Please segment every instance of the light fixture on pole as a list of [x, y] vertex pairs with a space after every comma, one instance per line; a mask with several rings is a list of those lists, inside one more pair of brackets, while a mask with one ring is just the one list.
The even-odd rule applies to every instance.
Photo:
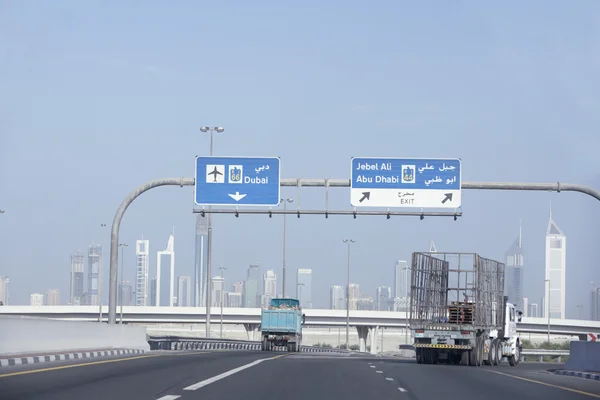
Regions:
[[220, 315], [221, 319], [220, 324], [220, 337], [223, 338], [223, 308], [224, 298], [225, 284], [225, 280], [224, 271], [227, 270], [227, 267], [220, 267], [221, 273], [221, 286], [220, 295], [221, 293], [220, 300]]
[[346, 349], [349, 350], [349, 309], [350, 287], [350, 245], [356, 241], [352, 239], [344, 239], [342, 243], [347, 243], [347, 279], [346, 302]]
[[548, 282], [548, 294], [546, 302], [547, 316], [547, 325], [548, 323], [547, 330], [547, 335], [548, 347], [550, 344], [550, 325], [551, 327], [550, 320], [550, 280], [549, 278], [544, 280], [546, 281], [544, 282]]
[[121, 285], [120, 292], [120, 324], [123, 324], [123, 272], [124, 266], [123, 249], [124, 247], [128, 247], [128, 244], [122, 243], [118, 245], [121, 249], [121, 264], [120, 283], [120, 287]]
[[286, 215], [285, 211], [287, 210], [287, 204], [293, 202], [293, 199], [287, 198], [281, 200], [284, 206], [283, 223], [283, 263], [282, 270], [283, 268], [282, 277], [282, 297], [285, 298], [286, 296]]
[[[206, 284], [210, 289], [212, 258], [212, 214], [208, 213], [207, 255]], [[211, 338], [210, 326], [211, 306], [210, 301], [211, 291], [207, 289], [206, 292], [206, 337]], [[210, 156], [213, 156], [213, 138], [214, 132], [220, 133], [224, 132], [224, 128], [219, 126], [215, 127], [210, 127], [204, 126], [199, 128], [201, 132], [205, 133], [210, 131]], [[208, 206], [209, 210], [212, 207]]]

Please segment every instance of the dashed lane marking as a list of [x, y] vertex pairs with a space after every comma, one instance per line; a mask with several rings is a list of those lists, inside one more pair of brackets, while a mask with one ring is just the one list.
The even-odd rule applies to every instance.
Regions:
[[179, 398], [182, 396], [176, 395], [168, 395], [161, 397], [158, 399], [156, 400], [174, 400]]
[[402, 392], [406, 392], [408, 391], [404, 388], [400, 387], [397, 389]]
[[393, 378], [386, 377], [385, 379], [389, 381], [393, 381]]

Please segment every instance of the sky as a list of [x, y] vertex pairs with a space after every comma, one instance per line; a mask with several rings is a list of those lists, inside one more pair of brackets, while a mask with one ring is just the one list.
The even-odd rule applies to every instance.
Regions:
[[[130, 191], [149, 180], [167, 177], [194, 177], [194, 156], [209, 154], [209, 137], [198, 130], [200, 126], [223, 126], [226, 131], [215, 136], [215, 156], [281, 156], [283, 178], [349, 178], [350, 156], [462, 158], [464, 181], [571, 182], [600, 188], [600, 113], [600, 4], [593, 1], [566, 2], [546, 1], [487, 3], [469, 1], [413, 3], [384, 1], [371, 4], [355, 1], [304, 2], [244, 1], [211, 2], [71, 1], [37, 2], [2, 1], [0, 11], [0, 208], [7, 211], [0, 216], [0, 276], [11, 277], [11, 304], [28, 304], [30, 294], [60, 288], [63, 303], [68, 299], [70, 254], [95, 242], [108, 246], [110, 225], [119, 204]], [[329, 307], [329, 285], [345, 283], [346, 248], [341, 240], [352, 237], [351, 280], [373, 297], [377, 285], [393, 286], [394, 261], [409, 258], [412, 252], [427, 250], [432, 239], [440, 251], [468, 251], [501, 260], [517, 235], [522, 218], [526, 296], [538, 304], [544, 293], [544, 244], [549, 212], [567, 237], [567, 317], [589, 316], [591, 281], [600, 282], [598, 254], [600, 202], [580, 193], [463, 191], [463, 215], [460, 219], [391, 217], [308, 216], [287, 218], [288, 292], [293, 289], [295, 268], [313, 268], [313, 302], [316, 307]], [[163, 187], [144, 194], [126, 211], [119, 242], [131, 244], [124, 256], [125, 279], [134, 280], [134, 242], [143, 237], [151, 241], [150, 275], [155, 273], [156, 251], [165, 249], [170, 232], [175, 231], [176, 275], [192, 275], [194, 256], [193, 187]], [[282, 258], [282, 217], [215, 215], [213, 266], [227, 266], [227, 281], [242, 280], [249, 264], [259, 262], [263, 271], [274, 269], [280, 282]], [[301, 208], [324, 208], [325, 190], [309, 187], [301, 191]], [[330, 192], [330, 208], [351, 210], [349, 188], [335, 188]], [[284, 188], [281, 195], [298, 200], [296, 189]]]

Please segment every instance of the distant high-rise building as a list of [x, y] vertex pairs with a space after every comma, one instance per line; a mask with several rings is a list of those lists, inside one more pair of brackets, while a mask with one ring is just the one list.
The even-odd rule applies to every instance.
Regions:
[[55, 306], [60, 305], [60, 293], [58, 289], [50, 289], [52, 290], [48, 290], [46, 298], [46, 304], [49, 306]]
[[43, 306], [44, 304], [44, 294], [34, 293], [30, 295], [30, 305], [33, 306]]
[[155, 277], [151, 279], [150, 286], [150, 305], [153, 306], [157, 306], [156, 302], [158, 297], [157, 292], [157, 278]]
[[71, 255], [71, 271], [70, 294], [70, 304], [75, 305], [81, 305], [86, 303], [82, 301], [84, 293], [84, 256], [79, 250]]
[[99, 303], [98, 295], [99, 281], [99, 276], [102, 263], [102, 246], [93, 244], [89, 246], [88, 253], [88, 265], [87, 304], [90, 305], [98, 305]]
[[252, 308], [256, 308], [260, 307], [260, 298], [261, 298], [259, 289], [260, 277], [260, 269], [259, 265], [250, 265], [247, 271], [247, 278], [245, 282], [244, 301], [244, 307]]
[[148, 291], [149, 263], [149, 240], [145, 240], [136, 240], [136, 270], [135, 293], [135, 306], [148, 306]]
[[220, 276], [216, 276], [212, 278], [211, 298], [212, 302], [211, 307], [221, 307], [221, 301], [225, 299], [224, 287], [225, 279]]
[[391, 307], [391, 288], [386, 286], [379, 286], [377, 289], [377, 310], [382, 311], [389, 311]]
[[330, 286], [330, 308], [334, 310], [346, 310], [345, 299], [345, 290], [344, 286], [336, 285]]
[[178, 306], [183, 307], [189, 307], [193, 306], [192, 299], [192, 278], [189, 276], [180, 276], [178, 279], [178, 290], [177, 294], [178, 302]]
[[237, 293], [241, 295], [243, 295], [243, 282], [237, 282], [232, 285], [232, 293]]
[[407, 261], [398, 260], [395, 265], [395, 277], [394, 298], [408, 298], [409, 294], [409, 288], [410, 270]]
[[516, 306], [520, 310], [526, 311], [526, 310], [522, 303], [523, 293], [523, 269], [524, 263], [523, 259], [522, 236], [521, 225], [519, 228], [519, 234], [509, 249], [505, 253], [506, 260], [505, 275], [505, 295], [508, 296], [508, 301]]
[[298, 269], [296, 279], [297, 282], [296, 287], [296, 298], [300, 300], [300, 304], [302, 308], [312, 308], [312, 269]]
[[0, 305], [8, 305], [9, 303], [9, 288], [10, 278], [5, 276], [0, 276]]
[[[131, 282], [123, 280], [125, 281], [120, 282], [118, 290], [119, 290], [119, 305], [127, 306], [131, 306], [134, 304], [133, 293], [133, 286]], [[120, 299], [122, 295], [122, 300]]]
[[365, 297], [358, 298], [356, 302], [356, 309], [358, 310], [371, 311], [375, 309], [375, 303], [373, 299], [369, 296], [363, 296]]
[[229, 307], [236, 308], [242, 307], [242, 293], [232, 292], [227, 294], [226, 302], [225, 306]]
[[168, 306], [172, 307], [174, 305], [175, 289], [175, 263], [174, 259], [175, 255], [174, 250], [174, 237], [172, 233], [169, 238], [166, 250], [157, 252], [157, 298], [156, 302], [157, 306]]
[[206, 301], [206, 278], [204, 272], [204, 267], [207, 263], [207, 254], [206, 247], [208, 232], [208, 215], [203, 215], [198, 212], [196, 219], [195, 248], [194, 288], [194, 304], [197, 306], [204, 306]]
[[273, 270], [267, 270], [263, 277], [264, 287], [263, 292], [263, 296], [261, 296], [261, 306], [264, 308], [268, 308], [271, 299], [275, 298], [277, 295], [277, 288], [276, 275]]
[[564, 319], [566, 316], [565, 308], [566, 290], [566, 237], [554, 221], [550, 215], [548, 225], [546, 238], [545, 283], [545, 297], [547, 298], [549, 291], [550, 297], [549, 301], [544, 302], [545, 317]]
[[529, 317], [529, 299], [527, 298], [522, 298], [521, 301], [521, 305], [522, 307], [518, 310], [521, 310], [523, 313], [523, 317]]
[[591, 320], [594, 321], [600, 321], [600, 288], [598, 288], [594, 287], [591, 293]]
[[359, 284], [352, 284], [352, 282], [349, 286], [349, 309], [352, 310], [357, 310], [358, 305], [358, 301], [360, 297], [360, 289]]
[[529, 306], [528, 313], [528, 317], [539, 317], [538, 303], [530, 303]]

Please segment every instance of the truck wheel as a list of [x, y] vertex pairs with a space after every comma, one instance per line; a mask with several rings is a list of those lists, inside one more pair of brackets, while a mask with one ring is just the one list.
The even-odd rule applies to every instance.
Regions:
[[496, 348], [497, 344], [496, 339], [492, 339], [490, 343], [488, 351], [488, 365], [496, 365], [496, 360], [497, 352]]
[[517, 366], [519, 364], [520, 358], [520, 350], [519, 343], [517, 343], [515, 350], [515, 354], [510, 356], [508, 359], [509, 361], [509, 365], [513, 367]]

